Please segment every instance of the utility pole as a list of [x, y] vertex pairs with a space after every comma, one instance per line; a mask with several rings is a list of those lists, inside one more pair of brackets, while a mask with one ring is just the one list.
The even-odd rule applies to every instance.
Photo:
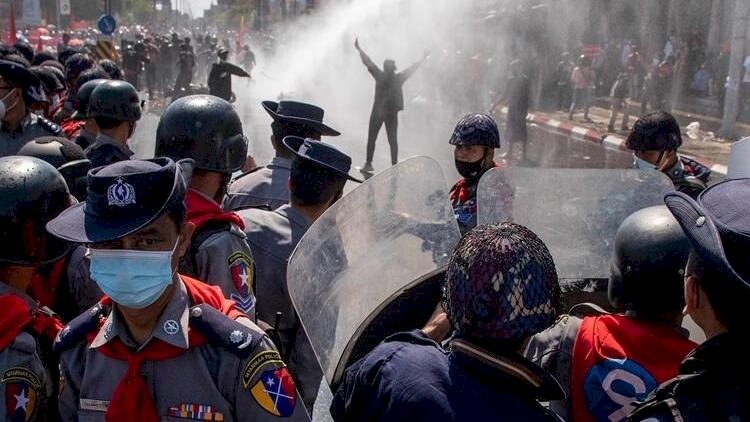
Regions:
[[750, 21], [750, 1], [742, 0], [735, 3], [734, 19], [732, 35], [729, 70], [722, 125], [718, 133], [720, 137], [731, 139], [737, 139], [736, 122], [738, 115], [739, 95], [745, 49], [747, 37], [747, 28]]

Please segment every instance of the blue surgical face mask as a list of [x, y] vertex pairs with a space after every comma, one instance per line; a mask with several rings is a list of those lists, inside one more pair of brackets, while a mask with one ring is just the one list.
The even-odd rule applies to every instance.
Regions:
[[128, 308], [139, 309], [144, 308], [154, 303], [173, 281], [172, 257], [179, 240], [171, 251], [150, 251], [107, 249], [99, 249], [91, 248], [90, 253], [90, 273], [92, 278], [106, 295], [110, 297], [114, 302]]
[[633, 156], [634, 160], [633, 165], [635, 169], [644, 170], [656, 170], [657, 166], [653, 164], [638, 157], [634, 154]]

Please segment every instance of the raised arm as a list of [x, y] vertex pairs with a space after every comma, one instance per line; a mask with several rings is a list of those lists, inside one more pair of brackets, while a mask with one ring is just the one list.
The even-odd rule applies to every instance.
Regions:
[[400, 73], [402, 80], [405, 81], [412, 76], [425, 60], [429, 57], [429, 53], [425, 51], [421, 59], [405, 69], [404, 71]]
[[360, 47], [358, 41], [358, 37], [355, 41], [355, 47], [359, 53], [361, 59], [363, 63], [367, 68], [370, 73], [374, 76], [377, 76], [381, 71], [377, 66], [371, 59]]
[[231, 63], [225, 63], [230, 73], [236, 76], [243, 77], [248, 77], [250, 76], [245, 70], [238, 66]]

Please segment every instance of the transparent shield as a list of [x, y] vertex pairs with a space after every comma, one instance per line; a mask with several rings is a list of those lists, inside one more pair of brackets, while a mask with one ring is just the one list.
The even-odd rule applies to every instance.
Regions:
[[385, 305], [412, 287], [417, 280], [422, 280], [446, 265], [460, 235], [448, 197], [445, 178], [438, 162], [425, 157], [416, 157], [403, 162], [374, 176], [339, 200], [318, 219], [301, 240], [289, 260], [287, 281], [290, 295], [327, 380], [334, 385], [344, 370], [339, 361], [355, 347], [356, 337]]
[[[628, 215], [644, 207], [663, 204], [663, 195], [675, 189], [667, 176], [657, 171], [645, 171], [629, 169], [554, 169], [510, 167], [490, 170], [480, 179], [477, 196], [478, 225], [510, 220], [526, 226], [537, 234], [549, 248], [555, 262], [561, 280], [605, 279], [609, 277], [613, 238], [620, 224]], [[497, 194], [511, 189], [510, 201], [507, 195]]]

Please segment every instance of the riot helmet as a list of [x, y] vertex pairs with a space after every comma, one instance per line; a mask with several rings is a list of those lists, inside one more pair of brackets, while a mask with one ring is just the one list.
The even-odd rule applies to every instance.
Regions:
[[17, 156], [0, 157], [0, 195], [3, 199], [0, 203], [0, 230], [4, 241], [0, 247], [0, 264], [37, 266], [53, 262], [63, 257], [70, 249], [71, 245], [47, 233], [45, 227], [47, 223], [71, 205], [69, 190], [63, 177], [51, 164], [37, 158]]
[[88, 172], [92, 167], [91, 162], [87, 159], [81, 147], [68, 139], [61, 137], [40, 137], [29, 142], [20, 149], [17, 155], [35, 157], [43, 160], [57, 168], [58, 172], [63, 176], [69, 188], [70, 193], [79, 201], [84, 201], [87, 191], [87, 184], [86, 177]]
[[499, 131], [496, 123], [490, 115], [475, 113], [477, 114], [470, 114], [462, 118], [457, 124], [449, 141], [449, 145], [479, 145], [494, 148], [500, 148], [500, 140]]
[[73, 98], [73, 102], [76, 110], [72, 117], [76, 119], [84, 120], [88, 118], [88, 111], [91, 95], [95, 88], [108, 80], [106, 79], [95, 79], [82, 84]]
[[608, 291], [609, 301], [614, 307], [634, 312], [645, 318], [655, 318], [671, 312], [678, 312], [684, 307], [683, 286], [684, 269], [690, 248], [688, 240], [681, 227], [665, 205], [643, 208], [630, 215], [622, 222], [615, 235]]
[[87, 113], [88, 117], [102, 117], [120, 121], [128, 121], [132, 122], [137, 121], [141, 118], [141, 106], [137, 91], [130, 83], [124, 81], [114, 80], [108, 80], [95, 88], [91, 94]]
[[196, 169], [219, 172], [229, 174], [242, 168], [247, 155], [248, 141], [244, 135], [240, 118], [229, 102], [211, 95], [191, 95], [179, 99], [170, 104], [161, 116], [156, 132], [155, 157], [167, 156], [175, 160], [190, 158], [194, 160]]
[[681, 131], [678, 123], [674, 117], [669, 113], [665, 111], [657, 111], [641, 116], [636, 122], [626, 141], [627, 148], [634, 151], [675, 151], [682, 143]]

